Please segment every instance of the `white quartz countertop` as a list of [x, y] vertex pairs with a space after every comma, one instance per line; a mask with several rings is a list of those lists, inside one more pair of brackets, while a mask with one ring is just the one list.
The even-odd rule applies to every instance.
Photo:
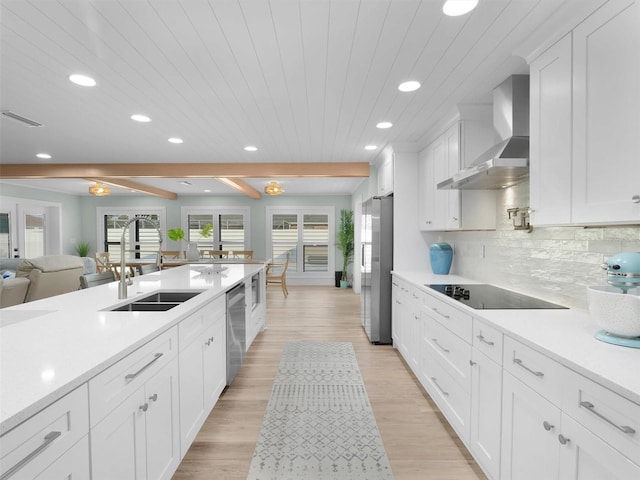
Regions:
[[545, 354], [568, 368], [589, 378], [636, 403], [640, 404], [640, 349], [612, 345], [595, 339], [594, 335], [600, 328], [587, 311], [572, 309], [550, 310], [546, 309], [536, 310], [521, 309], [515, 310], [477, 310], [437, 292], [424, 284], [467, 284], [482, 283], [454, 275], [437, 275], [420, 272], [393, 271], [393, 274], [419, 287], [424, 291], [450, 303], [497, 328], [509, 336]]
[[[226, 265], [185, 265], [134, 278], [134, 284], [128, 287], [128, 299], [119, 301], [117, 282], [52, 297], [0, 310], [0, 435], [82, 384], [97, 374], [161, 333], [169, 329], [202, 305], [221, 295], [234, 286], [264, 268], [265, 264], [230, 264]], [[202, 291], [203, 293], [166, 312], [114, 312], [106, 310], [155, 292], [168, 291]], [[217, 274], [214, 270], [221, 267], [225, 269]]]

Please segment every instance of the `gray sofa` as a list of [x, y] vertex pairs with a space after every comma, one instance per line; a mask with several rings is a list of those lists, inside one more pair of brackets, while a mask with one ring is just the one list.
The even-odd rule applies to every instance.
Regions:
[[[87, 257], [82, 258], [70, 255], [48, 255], [29, 259], [1, 259], [0, 264], [0, 271], [4, 276], [9, 274], [8, 278], [3, 278], [0, 284], [0, 308], [49, 297], [51, 296], [78, 290], [80, 286], [79, 276], [88, 273], [95, 273], [95, 261]], [[14, 277], [8, 272], [16, 272]]]

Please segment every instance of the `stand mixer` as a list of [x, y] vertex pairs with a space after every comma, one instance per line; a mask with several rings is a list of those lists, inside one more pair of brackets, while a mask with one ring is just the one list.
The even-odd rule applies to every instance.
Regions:
[[613, 255], [601, 267], [607, 271], [607, 283], [611, 286], [604, 286], [588, 287], [588, 293], [589, 309], [591, 314], [603, 329], [594, 334], [597, 339], [612, 344], [636, 348], [640, 348], [640, 252], [624, 252]]

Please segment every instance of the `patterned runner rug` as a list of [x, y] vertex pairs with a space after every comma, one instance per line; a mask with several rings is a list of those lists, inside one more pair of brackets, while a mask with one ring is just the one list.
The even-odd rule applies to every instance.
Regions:
[[321, 343], [293, 342], [286, 345], [282, 356], [249, 471], [248, 480], [317, 479], [343, 479], [364, 480], [393, 479], [392, 473], [359, 370], [354, 350], [351, 343]]

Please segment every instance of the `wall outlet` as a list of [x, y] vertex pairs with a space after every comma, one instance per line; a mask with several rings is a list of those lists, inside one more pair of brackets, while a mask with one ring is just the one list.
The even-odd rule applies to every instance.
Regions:
[[479, 257], [483, 259], [486, 257], [486, 246], [484, 245], [480, 245], [479, 253]]

